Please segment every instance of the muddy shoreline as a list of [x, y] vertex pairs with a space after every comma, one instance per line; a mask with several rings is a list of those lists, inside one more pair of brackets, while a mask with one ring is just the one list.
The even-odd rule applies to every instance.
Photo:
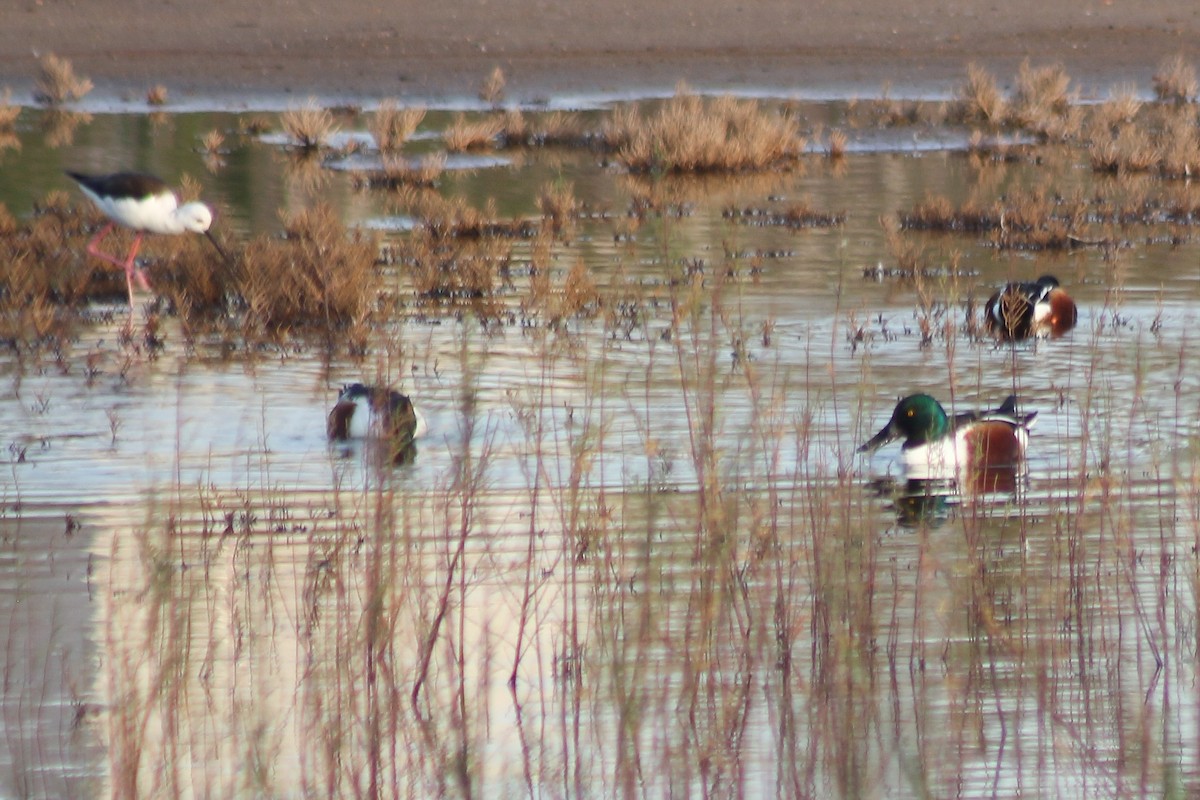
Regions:
[[359, 0], [322, 4], [276, 0], [251, 4], [218, 0], [197, 4], [112, 0], [22, 0], [0, 26], [0, 87], [9, 86], [19, 100], [30, 96], [38, 55], [49, 51], [65, 57], [94, 82], [98, 98], [139, 98], [156, 83], [168, 87], [170, 97], [284, 95], [362, 98], [392, 97], [434, 100], [472, 95], [494, 66], [505, 70], [510, 99], [529, 101], [568, 93], [664, 91], [682, 80], [704, 90], [820, 91], [845, 96], [876, 94], [887, 87], [896, 92], [949, 92], [962, 78], [966, 63], [975, 60], [1006, 80], [1026, 57], [1036, 64], [1061, 63], [1085, 94], [1103, 92], [1116, 83], [1131, 82], [1148, 91], [1155, 68], [1165, 56], [1179, 54], [1194, 61], [1200, 53], [1200, 9], [1167, 1], [1033, 2], [946, 4], [930, 0], [894, 4], [876, 0], [798, 4], [777, 0], [739, 4], [706, 0], [624, 0], [611, 4], [551, 4], [541, 0], [457, 0], [436, 4], [382, 4]]

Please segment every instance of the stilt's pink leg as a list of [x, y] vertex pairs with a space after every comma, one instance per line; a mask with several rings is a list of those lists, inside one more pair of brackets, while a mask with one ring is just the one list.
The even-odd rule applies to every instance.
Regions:
[[121, 266], [125, 266], [125, 283], [130, 291], [130, 308], [133, 308], [133, 279], [137, 278], [138, 285], [145, 291], [150, 291], [150, 282], [146, 281], [146, 277], [138, 267], [137, 263], [138, 253], [138, 248], [142, 247], [142, 231], [138, 230], [138, 237], [134, 237], [133, 245], [130, 249], [130, 255]]
[[139, 232], [135, 239], [127, 260], [123, 266], [126, 272], [128, 278], [136, 280], [143, 291], [151, 291], [150, 285], [143, 271], [136, 264], [136, 256], [142, 243], [143, 233]]
[[125, 268], [125, 263], [118, 260], [101, 251], [98, 247], [101, 243], [114, 228], [116, 224], [110, 222], [90, 241], [86, 248], [88, 253], [104, 261], [119, 267]]

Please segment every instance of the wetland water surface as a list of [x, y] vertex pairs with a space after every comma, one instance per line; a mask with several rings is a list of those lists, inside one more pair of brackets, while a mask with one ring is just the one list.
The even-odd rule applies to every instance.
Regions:
[[[398, 309], [355, 350], [301, 338], [244, 346], [195, 339], [173, 315], [162, 315], [155, 346], [122, 337], [119, 305], [54, 348], [13, 344], [0, 357], [4, 383], [0, 420], [8, 462], [0, 479], [0, 612], [6, 620], [0, 785], [11, 796], [614, 796], [1191, 795], [1200, 789], [1196, 623], [1200, 497], [1196, 441], [1200, 399], [1194, 352], [1200, 252], [1192, 230], [1094, 224], [1107, 245], [1048, 251], [996, 248], [984, 235], [891, 233], [887, 220], [934, 195], [982, 203], [1028, 190], [1113, 198], [1145, 190], [1093, 172], [1085, 159], [1047, 145], [1038, 157], [982, 158], [964, 152], [969, 131], [920, 126], [854, 130], [846, 103], [791, 105], [808, 129], [839, 125], [850, 137], [843, 159], [812, 152], [791, 172], [725, 177], [632, 177], [589, 149], [517, 149], [449, 163], [436, 190], [507, 219], [538, 219], [538, 192], [567, 185], [586, 211], [550, 241], [510, 240], [494, 308], [424, 304], [403, 263], [379, 263]], [[300, 164], [271, 136], [230, 136], [217, 165], [194, 152], [204, 132], [240, 128], [233, 114], [96, 115], [63, 140], [28, 109], [17, 124], [21, 148], [3, 151], [0, 199], [20, 219], [52, 190], [73, 191], [62, 169], [133, 169], [198, 179], [228, 242], [278, 231], [281, 212], [328, 202], [346, 224], [384, 231], [386, 249], [420, 226], [383, 191], [355, 189], [345, 164], [371, 163], [372, 150]], [[923, 390], [956, 410], [996, 406], [1012, 392], [1036, 418], [1025, 477], [1008, 493], [906, 497], [896, 445], [865, 457], [854, 450], [886, 421], [898, 396]], [[324, 418], [343, 382], [387, 382], [415, 398], [430, 426], [412, 464], [380, 466], [369, 449], [328, 446]], [[968, 311], [1002, 282], [1053, 272], [1080, 305], [1079, 326], [1060, 339], [1003, 346], [971, 329]], [[837, 225], [795, 229], [776, 219], [796, 203], [845, 218]], [[411, 149], [436, 152], [450, 115], [429, 113]], [[550, 313], [583, 282], [595, 286], [587, 313]], [[343, 128], [369, 144], [365, 115], [342, 118]]]

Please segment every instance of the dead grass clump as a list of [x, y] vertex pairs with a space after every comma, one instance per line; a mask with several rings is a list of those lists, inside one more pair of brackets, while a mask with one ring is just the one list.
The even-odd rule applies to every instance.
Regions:
[[370, 131], [380, 151], [384, 153], [391, 153], [399, 151], [413, 134], [426, 116], [426, 109], [422, 107], [399, 108], [395, 100], [384, 100], [371, 120]]
[[1087, 243], [1081, 232], [1092, 214], [1087, 202], [1079, 198], [1064, 198], [1041, 189], [1014, 192], [984, 208], [970, 202], [957, 208], [944, 197], [931, 197], [919, 204], [908, 214], [897, 215], [898, 229], [986, 234], [992, 245], [1002, 249], [1037, 250], [1069, 249]]
[[1108, 127], [1104, 120], [1097, 120], [1090, 126], [1087, 144], [1088, 156], [1094, 171], [1118, 174], [1154, 173], [1163, 178], [1191, 178], [1200, 168], [1200, 140], [1191, 114], [1177, 112], [1184, 106], [1171, 106], [1157, 108], [1143, 124], [1121, 124], [1114, 128]]
[[1174, 179], [1189, 178], [1200, 174], [1200, 139], [1195, 122], [1191, 115], [1171, 114], [1166, 118], [1157, 149], [1159, 160], [1157, 166], [1162, 177]]
[[565, 182], [557, 182], [543, 186], [537, 198], [537, 206], [544, 220], [549, 223], [551, 230], [558, 233], [579, 216], [580, 205], [574, 194], [573, 184]]
[[15, 220], [5, 207], [0, 205], [0, 324], [5, 340], [25, 342], [36, 341], [53, 333], [53, 324], [78, 315], [73, 309], [92, 297], [103, 296], [124, 297], [124, 273], [99, 267], [85, 254], [84, 245], [94, 226], [101, 223], [98, 212], [77, 213], [64, 192], [53, 192], [36, 205], [30, 218], [22, 223]]
[[407, 187], [429, 188], [435, 186], [445, 170], [446, 157], [445, 153], [432, 153], [416, 161], [397, 156], [384, 156], [382, 170], [368, 171], [364, 170], [354, 172], [351, 177], [355, 186], [359, 188], [397, 190]]
[[223, 133], [217, 129], [213, 129], [204, 134], [201, 138], [200, 143], [201, 151], [206, 154], [215, 154], [220, 152], [225, 142], [225, 137]]
[[498, 108], [505, 98], [506, 79], [501, 68], [497, 65], [481, 85], [478, 95], [481, 100], [494, 108]]
[[326, 329], [338, 329], [360, 323], [370, 311], [378, 289], [375, 265], [378, 246], [375, 235], [360, 229], [348, 231], [332, 208], [323, 204], [300, 212], [286, 220], [283, 240], [263, 236], [251, 243], [242, 262], [238, 291], [245, 304], [247, 326], [279, 331], [319, 324]]
[[15, 123], [22, 110], [20, 106], [11, 102], [11, 89], [6, 87], [0, 99], [0, 132], [6, 132], [10, 131], [15, 127]]
[[910, 213], [897, 215], [902, 228], [910, 230], [924, 230], [948, 232], [984, 232], [1000, 228], [1001, 222], [998, 217], [972, 204], [967, 204], [960, 208], [956, 207], [944, 196], [930, 196], [915, 206]]
[[554, 146], [576, 147], [585, 145], [589, 140], [588, 134], [578, 115], [565, 112], [554, 112], [549, 115], [539, 119], [532, 125], [528, 138], [530, 144], [549, 147]]
[[813, 207], [804, 199], [790, 204], [781, 211], [757, 207], [728, 207], [722, 212], [724, 218], [737, 220], [741, 224], [760, 226], [780, 226], [795, 229], [833, 227], [846, 223], [847, 215], [846, 211], [832, 212], [821, 211]]
[[166, 86], [158, 83], [147, 91], [146, 100], [149, 105], [154, 106], [161, 106], [166, 104], [168, 99], [168, 90]]
[[598, 144], [607, 152], [618, 152], [627, 147], [631, 144], [634, 131], [641, 129], [644, 125], [640, 109], [637, 104], [617, 105], [608, 116], [602, 121], [598, 134]]
[[1016, 83], [1017, 88], [1010, 112], [1011, 120], [1022, 128], [1040, 133], [1047, 133], [1055, 129], [1059, 120], [1067, 116], [1071, 106], [1073, 96], [1070, 90], [1070, 79], [1062, 65], [1033, 68], [1026, 58], [1019, 67]]
[[993, 125], [1000, 125], [1007, 115], [1007, 100], [997, 86], [995, 79], [988, 70], [973, 62], [967, 65], [967, 80], [958, 90], [957, 94], [961, 108], [959, 113], [964, 121], [978, 121]]
[[827, 153], [830, 158], [836, 160], [843, 158], [846, 153], [846, 149], [848, 142], [848, 137], [842, 130], [835, 129], [830, 131], [827, 141]]
[[557, 309], [558, 315], [562, 317], [582, 317], [591, 318], [600, 313], [603, 307], [602, 298], [595, 279], [590, 270], [582, 259], [578, 259], [565, 278], [561, 295], [561, 301]]
[[617, 152], [617, 159], [632, 172], [692, 173], [751, 171], [790, 166], [797, 161], [806, 145], [793, 118], [763, 110], [757, 102], [724, 96], [708, 101], [682, 89], [637, 128], [627, 132], [624, 137], [628, 143]]
[[1109, 99], [1093, 108], [1090, 124], [1097, 127], [1112, 130], [1116, 130], [1119, 125], [1133, 123], [1142, 106], [1142, 101], [1138, 98], [1136, 85], [1130, 84], [1123, 84], [1113, 88], [1109, 95]]
[[39, 103], [50, 106], [57, 106], [69, 101], [80, 99], [92, 90], [93, 84], [88, 78], [75, 75], [73, 66], [67, 59], [61, 58], [52, 53], [48, 53], [39, 60], [35, 84], [34, 98]]
[[424, 229], [414, 233], [405, 244], [400, 259], [410, 267], [411, 280], [418, 297], [437, 303], [452, 303], [467, 301], [473, 302], [485, 317], [493, 317], [499, 313], [499, 305], [495, 296], [498, 289], [506, 280], [512, 255], [511, 244], [504, 240], [492, 237], [468, 241], [440, 236], [434, 231]]
[[491, 116], [472, 120], [468, 120], [464, 114], [460, 113], [455, 115], [451, 123], [443, 133], [443, 140], [448, 152], [462, 152], [492, 148], [497, 144], [497, 140], [504, 129], [504, 118]]
[[260, 136], [268, 132], [273, 128], [270, 119], [263, 115], [258, 114], [238, 121], [240, 122], [239, 129], [244, 135], [251, 136]]
[[395, 195], [391, 198], [397, 209], [414, 217], [422, 228], [438, 239], [457, 239], [472, 240], [492, 238], [511, 239], [515, 238], [530, 239], [538, 234], [541, 226], [537, 221], [518, 219], [502, 219], [498, 216], [494, 199], [489, 199], [482, 210], [473, 207], [462, 197], [445, 198], [436, 192], [413, 186], [398, 187]]
[[500, 135], [506, 147], [517, 146], [528, 143], [531, 133], [530, 125], [524, 114], [518, 109], [510, 109], [505, 111]]
[[1165, 102], [1186, 103], [1190, 102], [1197, 96], [1198, 86], [1200, 86], [1194, 66], [1180, 54], [1163, 58], [1152, 78], [1155, 94], [1158, 99]]
[[281, 115], [280, 120], [285, 132], [299, 148], [306, 150], [314, 150], [323, 146], [338, 128], [330, 111], [319, 106], [315, 98], [310, 98], [303, 105], [290, 108]]

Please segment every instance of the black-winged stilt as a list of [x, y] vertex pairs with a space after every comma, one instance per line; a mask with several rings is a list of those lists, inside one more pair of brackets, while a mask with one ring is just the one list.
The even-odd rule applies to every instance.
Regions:
[[[205, 234], [227, 263], [230, 258], [210, 231], [213, 215], [208, 206], [197, 201], [179, 205], [177, 195], [161, 179], [150, 175], [128, 172], [94, 176], [67, 170], [67, 175], [78, 183], [84, 193], [111, 221], [88, 244], [87, 253], [123, 269], [126, 274], [131, 310], [133, 306], [133, 283], [135, 279], [143, 290], [150, 290], [148, 279], [136, 264], [136, 257], [145, 233], [175, 235], [190, 231]], [[121, 261], [101, 251], [99, 245], [117, 223], [135, 230], [136, 237], [126, 259]]]

